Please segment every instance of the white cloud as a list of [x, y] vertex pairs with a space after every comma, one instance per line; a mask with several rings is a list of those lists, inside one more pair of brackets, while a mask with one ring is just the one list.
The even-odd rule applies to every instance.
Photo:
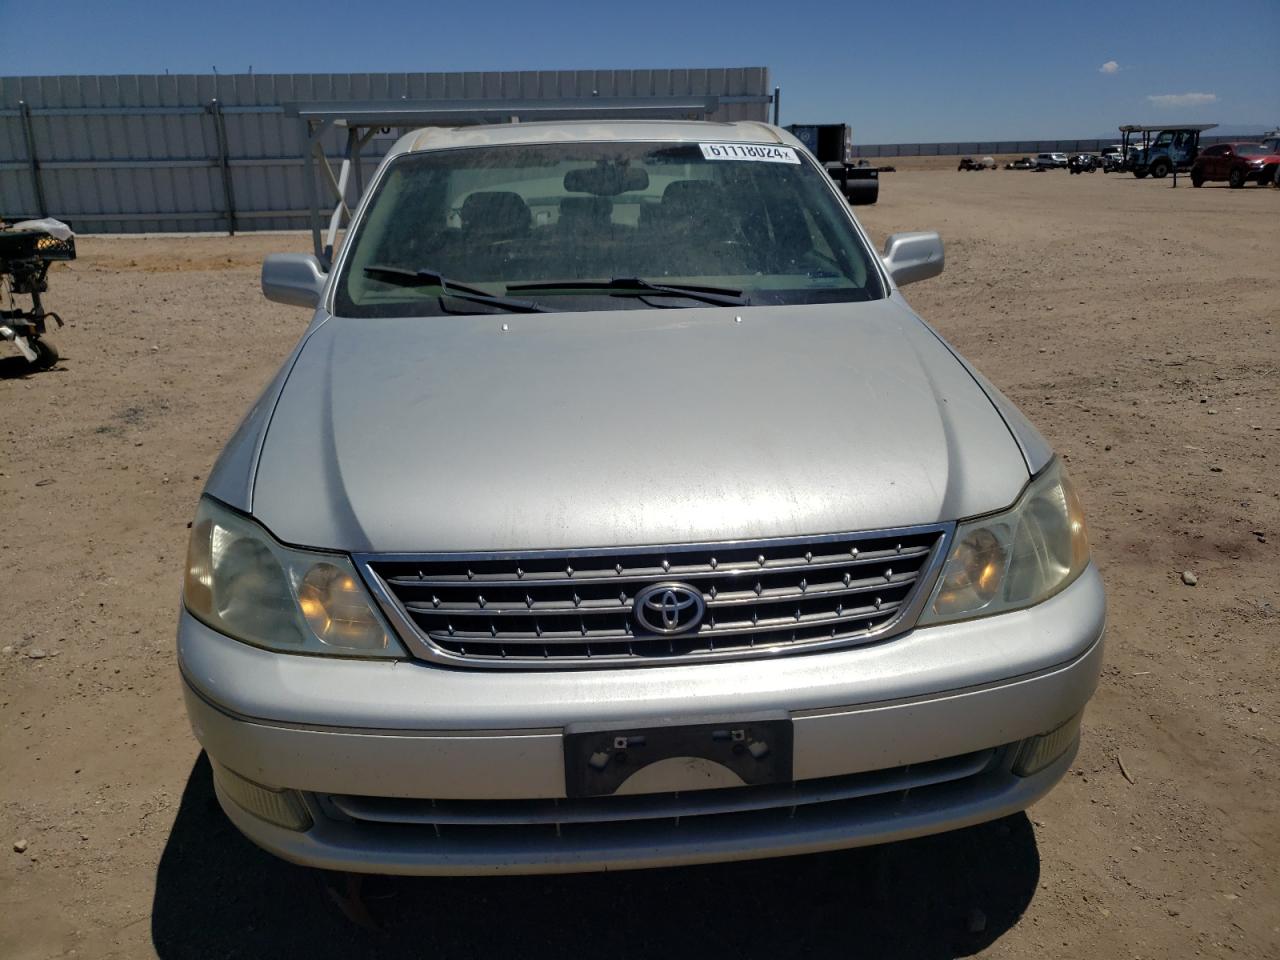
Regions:
[[1098, 69], [1098, 72], [1105, 74], [1113, 74], [1119, 72], [1121, 68], [1117, 61], [1113, 60], [1109, 60], [1101, 65]]
[[1167, 108], [1194, 107], [1215, 103], [1219, 100], [1216, 94], [1210, 93], [1189, 92], [1180, 94], [1148, 95], [1146, 99], [1156, 107]]

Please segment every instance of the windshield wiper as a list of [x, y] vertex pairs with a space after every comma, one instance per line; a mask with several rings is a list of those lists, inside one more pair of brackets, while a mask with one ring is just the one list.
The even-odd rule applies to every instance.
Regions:
[[511, 298], [489, 293], [481, 289], [464, 285], [448, 279], [432, 269], [411, 269], [376, 263], [362, 268], [365, 275], [384, 282], [405, 286], [439, 286], [443, 295], [472, 302], [489, 305], [513, 312], [547, 312], [545, 308], [530, 301]]
[[601, 291], [613, 296], [635, 296], [639, 297], [655, 295], [684, 297], [715, 305], [740, 306], [749, 304], [749, 300], [743, 296], [740, 290], [714, 286], [656, 283], [639, 277], [624, 277], [603, 281], [585, 281], [579, 280], [549, 281], [509, 284], [505, 288], [509, 292], [545, 290], [570, 292], [581, 291]]

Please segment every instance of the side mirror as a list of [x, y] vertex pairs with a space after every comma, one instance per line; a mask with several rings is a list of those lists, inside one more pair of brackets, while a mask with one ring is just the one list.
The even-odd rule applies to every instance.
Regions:
[[270, 254], [264, 260], [261, 275], [261, 285], [264, 296], [269, 300], [290, 305], [313, 308], [318, 305], [328, 277], [317, 258], [310, 254]]
[[896, 284], [900, 286], [935, 277], [943, 271], [945, 261], [943, 244], [938, 232], [910, 232], [891, 235], [886, 241], [882, 261]]

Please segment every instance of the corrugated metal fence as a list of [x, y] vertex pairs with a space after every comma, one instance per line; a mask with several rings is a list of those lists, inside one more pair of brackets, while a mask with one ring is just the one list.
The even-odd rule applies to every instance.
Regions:
[[[860, 158], [953, 156], [978, 156], [1004, 154], [1033, 155], [1052, 152], [1075, 153], [1085, 152], [1096, 153], [1105, 147], [1120, 143], [1120, 135], [1099, 139], [1078, 139], [921, 143], [875, 144], [854, 145], [853, 156]], [[1208, 145], [1219, 142], [1249, 140], [1249, 137], [1227, 137], [1206, 135], [1201, 137], [1201, 145]]]
[[[579, 97], [719, 96], [721, 105], [712, 120], [768, 119], [769, 74], [766, 67], [737, 68], [384, 74], [78, 76], [0, 78], [0, 219], [46, 214], [69, 221], [81, 232], [130, 232], [228, 230], [234, 220], [237, 229], [291, 229], [307, 227], [303, 133], [299, 121], [285, 117], [282, 106], [286, 102], [397, 99], [553, 99]], [[373, 140], [366, 152], [368, 174], [397, 135], [391, 133]], [[342, 147], [341, 133], [335, 131], [325, 151], [337, 161]]]

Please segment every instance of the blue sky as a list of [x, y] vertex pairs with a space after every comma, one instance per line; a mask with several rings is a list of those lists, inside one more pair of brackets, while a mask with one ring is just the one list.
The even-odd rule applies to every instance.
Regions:
[[[1070, 2], [833, 2], [741, 0], [711, 4], [662, 0], [547, 4], [508, 0], [343, 2], [105, 0], [0, 0], [0, 74], [223, 72], [427, 71], [765, 65], [783, 90], [783, 123], [849, 121], [860, 143], [1104, 135], [1122, 122], [1213, 121], [1234, 127], [1280, 126], [1280, 0], [1123, 0]], [[12, 28], [26, 20], [32, 32]]]

